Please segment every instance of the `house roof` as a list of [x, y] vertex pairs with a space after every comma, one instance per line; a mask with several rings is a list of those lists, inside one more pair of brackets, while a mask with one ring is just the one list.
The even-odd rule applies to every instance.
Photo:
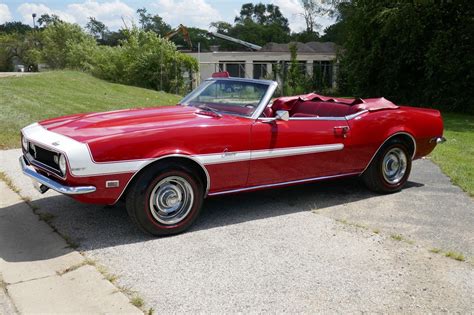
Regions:
[[305, 43], [297, 42], [287, 43], [283, 44], [270, 42], [263, 46], [260, 52], [290, 52], [290, 44], [296, 44], [298, 53], [322, 53], [335, 54], [337, 48], [335, 43], [331, 42], [311, 42]]

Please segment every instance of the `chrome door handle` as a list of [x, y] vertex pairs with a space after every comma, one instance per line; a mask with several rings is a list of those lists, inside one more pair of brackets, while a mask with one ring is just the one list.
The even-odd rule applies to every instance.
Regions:
[[346, 138], [349, 131], [349, 127], [347, 126], [338, 126], [334, 127], [334, 134], [337, 136], [343, 136], [341, 137]]

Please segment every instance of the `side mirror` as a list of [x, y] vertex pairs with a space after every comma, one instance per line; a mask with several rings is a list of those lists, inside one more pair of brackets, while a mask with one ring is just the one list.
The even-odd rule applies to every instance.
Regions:
[[278, 110], [276, 113], [275, 117], [269, 118], [264, 118], [260, 121], [262, 122], [265, 123], [272, 123], [277, 120], [288, 121], [290, 117], [289, 112], [284, 110]]
[[275, 116], [276, 120], [279, 120], [288, 121], [290, 117], [289, 112], [284, 110], [278, 110]]

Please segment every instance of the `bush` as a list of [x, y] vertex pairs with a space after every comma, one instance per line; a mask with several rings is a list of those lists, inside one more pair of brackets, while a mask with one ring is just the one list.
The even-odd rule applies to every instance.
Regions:
[[41, 33], [42, 55], [43, 59], [51, 68], [56, 69], [70, 68], [77, 69], [88, 70], [93, 62], [93, 56], [97, 45], [95, 39], [83, 31], [79, 25], [61, 22], [48, 25]]
[[120, 41], [120, 45], [114, 47], [98, 45], [93, 37], [87, 34], [77, 25], [61, 22], [48, 25], [41, 34], [42, 52], [43, 59], [53, 68], [66, 68], [77, 69], [90, 72], [96, 76], [109, 81], [176, 93], [184, 93], [186, 87], [183, 72], [189, 72], [196, 71], [198, 67], [197, 60], [187, 55], [178, 52], [175, 45], [168, 40], [160, 37], [155, 33], [134, 28], [124, 31], [125, 38]]

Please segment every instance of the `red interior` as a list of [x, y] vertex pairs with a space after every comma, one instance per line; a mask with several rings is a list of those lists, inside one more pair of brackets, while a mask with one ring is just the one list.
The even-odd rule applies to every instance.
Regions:
[[350, 105], [331, 102], [317, 101], [309, 101], [297, 100], [292, 102], [274, 102], [272, 108], [267, 107], [265, 111], [266, 117], [272, 117], [277, 110], [288, 110], [291, 117], [342, 117], [353, 114], [362, 109], [356, 105]]
[[399, 107], [385, 98], [358, 99], [336, 98], [323, 96], [313, 93], [309, 94], [276, 98], [270, 106], [265, 109], [264, 114], [267, 117], [274, 117], [276, 111], [281, 110], [289, 111], [290, 117], [342, 117], [356, 113], [363, 110], [374, 111], [388, 109], [395, 109]]

